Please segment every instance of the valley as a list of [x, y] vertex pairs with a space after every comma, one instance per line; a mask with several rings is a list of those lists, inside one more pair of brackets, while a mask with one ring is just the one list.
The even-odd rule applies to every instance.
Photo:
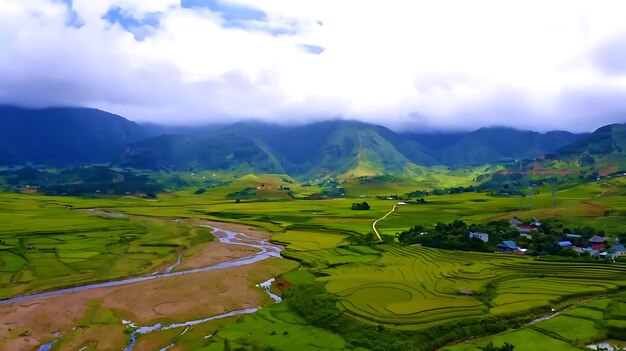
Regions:
[[[379, 126], [347, 121], [326, 122], [300, 127], [283, 127], [246, 123], [210, 129], [198, 133], [155, 136], [126, 120], [102, 115], [100, 132], [117, 134], [119, 142], [92, 159], [76, 154], [71, 161], [54, 155], [65, 150], [52, 150], [47, 160], [31, 158], [32, 145], [11, 144], [16, 165], [4, 159], [0, 179], [0, 349], [25, 351], [90, 350], [160, 351], [285, 350], [387, 351], [478, 350], [488, 344], [514, 343], [515, 350], [536, 350], [536, 339], [552, 350], [577, 350], [591, 344], [623, 338], [621, 306], [626, 286], [626, 250], [619, 242], [626, 239], [626, 184], [621, 125], [608, 126], [589, 135], [553, 132], [544, 134], [497, 128], [445, 135], [399, 134]], [[533, 140], [534, 148], [506, 146], [518, 138]]]
[[[461, 219], [471, 224], [511, 218], [557, 218], [570, 229], [588, 225], [614, 235], [626, 232], [626, 227], [619, 214], [626, 210], [623, 198], [626, 181], [619, 177], [565, 187], [557, 191], [557, 203], [553, 207], [551, 185], [536, 186], [531, 208], [520, 209], [520, 197], [473, 192], [424, 196], [424, 204], [408, 200], [402, 206], [390, 194], [416, 187], [417, 182], [345, 182], [346, 197], [310, 200], [305, 195], [322, 191], [324, 187], [305, 186], [282, 175], [245, 176], [198, 194], [195, 188], [164, 192], [154, 199], [126, 196], [81, 197], [10, 193], [0, 194], [2, 206], [2, 290], [5, 298], [44, 292], [44, 296], [2, 301], [3, 347], [29, 351], [53, 340], [52, 350], [80, 348], [103, 350], [129, 348], [129, 327], [121, 322], [126, 319], [139, 326], [181, 324], [172, 328], [138, 335], [132, 350], [155, 350], [173, 344], [172, 350], [222, 350], [226, 344], [245, 349], [288, 349], [299, 342], [300, 348], [400, 350], [407, 342], [421, 349], [433, 349], [466, 337], [505, 330], [591, 296], [617, 294], [625, 285], [623, 263], [553, 261], [514, 255], [473, 252], [459, 252], [416, 246], [398, 246], [396, 234], [420, 224], [425, 226]], [[306, 298], [317, 294], [336, 302], [319, 312], [340, 315], [346, 327], [320, 324], [307, 309]], [[254, 246], [252, 238], [261, 238], [286, 247], [281, 256], [254, 261], [267, 245]], [[128, 284], [103, 283], [101, 287], [45, 296], [45, 292], [128, 278]], [[218, 229], [214, 238], [209, 226], [245, 233], [239, 246], [225, 240]], [[270, 289], [286, 300], [277, 304], [256, 285], [274, 277], [278, 280]], [[258, 191], [239, 201], [228, 196], [247, 187]], [[351, 203], [367, 201], [371, 208], [365, 211], [351, 210]], [[369, 339], [354, 338], [358, 326], [372, 335]], [[384, 243], [373, 237], [366, 239], [375, 223]], [[290, 186], [293, 197], [284, 197], [280, 187]], [[252, 312], [262, 306], [267, 306], [245, 317], [227, 313]], [[471, 329], [478, 319], [488, 330]], [[219, 317], [189, 326], [184, 322]], [[228, 262], [246, 262], [242, 266], [230, 267]], [[423, 338], [436, 331], [441, 338]], [[460, 295], [460, 291], [470, 290], [475, 296]], [[104, 340], [101, 333], [119, 336]], [[67, 311], [67, 299], [71, 299], [73, 308]], [[455, 335], [445, 329], [455, 325]], [[526, 350], [518, 341], [517, 349]]]
[[77, 0], [0, 0], [0, 351], [626, 351], [626, 41], [625, 1], [610, 0], [599, 5], [588, 1], [427, 1]]

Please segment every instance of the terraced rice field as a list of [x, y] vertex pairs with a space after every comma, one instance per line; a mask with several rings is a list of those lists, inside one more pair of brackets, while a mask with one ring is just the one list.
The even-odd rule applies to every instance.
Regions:
[[[328, 282], [327, 289], [341, 298], [340, 308], [353, 318], [366, 323], [383, 325], [387, 327], [410, 330], [418, 330], [455, 320], [469, 318], [479, 318], [492, 315], [517, 314], [535, 307], [552, 307], [567, 298], [602, 293], [626, 286], [626, 264], [605, 264], [538, 261], [528, 257], [499, 254], [445, 251], [418, 246], [403, 248], [385, 245], [380, 259], [367, 263], [347, 264], [324, 270], [330, 276], [318, 278]], [[489, 282], [495, 284], [495, 297], [486, 306], [476, 295]], [[313, 251], [305, 254], [327, 262], [333, 261], [328, 257], [340, 249], [329, 251]], [[466, 296], [461, 294], [461, 290], [471, 290], [475, 296]]]
[[354, 249], [335, 248], [333, 249], [311, 251], [284, 251], [283, 256], [287, 258], [291, 258], [299, 261], [310, 267], [321, 269], [326, 267], [351, 263], [365, 263], [372, 262], [378, 259], [380, 254], [377, 252], [372, 252], [368, 254], [364, 254]]
[[452, 346], [442, 347], [443, 351], [478, 351], [487, 343], [492, 342], [496, 345], [500, 345], [506, 342], [513, 344], [516, 351], [552, 350], [557, 351], [584, 350], [590, 343], [602, 343], [607, 342], [612, 345], [622, 343], [614, 340], [607, 340], [611, 335], [609, 328], [621, 330], [626, 329], [626, 320], [618, 319], [623, 317], [620, 313], [625, 295], [621, 294], [607, 298], [601, 298], [579, 305], [545, 321], [530, 325], [518, 330], [511, 331], [465, 343]]

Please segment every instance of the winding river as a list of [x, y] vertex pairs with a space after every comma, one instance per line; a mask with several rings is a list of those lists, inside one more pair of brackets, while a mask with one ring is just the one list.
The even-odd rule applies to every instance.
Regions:
[[[253, 237], [245, 234], [207, 225], [198, 225], [213, 229], [213, 234], [221, 243], [246, 246], [261, 250], [252, 255], [239, 259], [223, 262], [205, 267], [181, 271], [172, 272], [173, 269], [181, 263], [182, 257], [180, 255], [175, 263], [167, 267], [164, 273], [157, 272], [144, 276], [86, 285], [15, 297], [8, 299], [0, 300], [0, 304], [5, 305], [44, 297], [53, 296], [101, 288], [118, 286], [150, 280], [235, 267], [247, 265], [273, 257], [279, 257], [283, 247], [269, 243], [268, 241]], [[131, 333], [129, 345], [123, 351], [133, 351], [138, 335], [146, 334], [151, 332], [191, 326], [209, 321], [233, 316], [254, 313], [261, 307], [238, 310], [202, 319], [167, 325], [158, 324], [140, 327], [129, 321], [124, 321], [124, 323], [134, 329]], [[276, 302], [282, 301], [280, 297], [270, 292], [270, 288], [275, 278], [270, 279], [257, 285]], [[40, 346], [40, 351], [49, 351], [57, 340]], [[166, 350], [174, 345], [163, 348]]]
[[200, 225], [214, 230], [214, 234], [220, 242], [228, 244], [241, 245], [256, 248], [260, 250], [258, 253], [239, 259], [228, 261], [205, 267], [181, 271], [171, 272], [175, 265], [168, 267], [165, 273], [159, 273], [138, 277], [74, 287], [33, 294], [14, 297], [9, 299], [0, 300], [0, 304], [6, 305], [38, 298], [58, 295], [101, 288], [118, 286], [156, 279], [222, 269], [247, 265], [261, 261], [271, 257], [281, 257], [280, 252], [284, 249], [280, 246], [272, 244], [264, 240], [250, 236], [244, 234], [206, 225]]

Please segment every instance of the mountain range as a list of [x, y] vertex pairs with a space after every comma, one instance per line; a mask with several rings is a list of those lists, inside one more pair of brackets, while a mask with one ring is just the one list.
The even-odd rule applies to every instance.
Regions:
[[338, 120], [289, 127], [256, 122], [235, 123], [231, 125], [181, 128], [153, 125], [139, 125], [122, 117], [99, 110], [82, 108], [54, 108], [35, 110], [0, 105], [0, 165], [13, 166], [29, 164], [53, 167], [65, 167], [101, 163], [133, 168], [153, 170], [220, 170], [237, 172], [284, 173], [305, 177], [317, 177], [327, 175], [415, 174], [421, 172], [422, 166], [442, 165], [457, 167], [490, 164], [518, 159], [532, 159], [548, 154], [566, 157], [584, 154], [597, 155], [616, 153], [621, 154], [626, 147], [626, 125], [616, 124], [603, 127], [590, 134], [575, 134], [563, 131], [543, 133], [499, 127], [482, 128], [475, 131], [450, 133], [396, 132], [381, 126], [352, 121]]
[[124, 149], [125, 145], [141, 140], [147, 135], [139, 125], [122, 117], [95, 109], [77, 108], [53, 108], [37, 110], [32, 110], [9, 106], [0, 106], [0, 165], [14, 166], [28, 163], [40, 165], [59, 166], [108, 162], [118, 156]]

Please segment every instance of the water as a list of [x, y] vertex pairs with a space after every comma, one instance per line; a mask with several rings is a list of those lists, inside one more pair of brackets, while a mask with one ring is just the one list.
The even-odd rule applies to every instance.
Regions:
[[[151, 326], [146, 326], [140, 327], [129, 321], [123, 321], [124, 324], [137, 329], [131, 332], [129, 346], [123, 350], [126, 351], [133, 351], [137, 340], [138, 335], [147, 334], [153, 332], [179, 328], [183, 326], [187, 328], [178, 336], [181, 336], [186, 333], [189, 327], [195, 325], [218, 319], [240, 315], [250, 314], [259, 310], [261, 308], [248, 308], [202, 319], [190, 321], [182, 323], [178, 323], [167, 325], [165, 326], [159, 323]], [[270, 292], [270, 288], [276, 278], [271, 278], [264, 282], [257, 285], [259, 287], [266, 293], [277, 303], [282, 302], [282, 298]], [[171, 344], [159, 350], [160, 351], [166, 351], [175, 346], [174, 341]]]
[[166, 268], [165, 273], [170, 273], [176, 266], [180, 265], [182, 259], [182, 255], [179, 255], [177, 261], [173, 264], [171, 265]]
[[[527, 323], [527, 325], [531, 325], [544, 321], [548, 320], [557, 316], [570, 309], [571, 307], [555, 312], [545, 316], [537, 318]], [[551, 310], [554, 311], [554, 309]]]
[[38, 351], [47, 351], [51, 350], [53, 346], [58, 340], [58, 339], [49, 343], [41, 345]]
[[282, 298], [270, 292], [271, 285], [272, 285], [275, 280], [275, 278], [271, 278], [271, 279], [257, 285], [257, 286], [261, 288], [277, 303], [278, 303], [282, 302]]
[[601, 347], [606, 349], [610, 351], [613, 351], [617, 349], [617, 345], [622, 347], [626, 346], [626, 342], [624, 341], [610, 339], [603, 342], [587, 345], [587, 348], [591, 349], [596, 350]]
[[[148, 334], [152, 332], [173, 329], [183, 327], [187, 327], [203, 323], [214, 320], [221, 319], [234, 316], [254, 313], [260, 309], [258, 308], [250, 308], [246, 309], [238, 310], [202, 319], [190, 321], [182, 323], [178, 323], [167, 325], [163, 325], [159, 323], [149, 326], [140, 327], [132, 332], [131, 333], [129, 346], [124, 349], [124, 351], [133, 351], [134, 347], [135, 347], [138, 335]], [[174, 345], [172, 344], [165, 348], [165, 350]]]
[[195, 269], [173, 272], [169, 272], [125, 279], [101, 283], [92, 284], [69, 288], [28, 295], [14, 297], [9, 299], [0, 300], [0, 305], [4, 305], [45, 297], [58, 295], [101, 288], [118, 286], [167, 277], [177, 276], [222, 269], [247, 265], [261, 261], [271, 257], [281, 257], [280, 252], [284, 249], [280, 246], [271, 244], [263, 240], [240, 233], [230, 231], [215, 227], [200, 225], [203, 227], [207, 227], [214, 230], [214, 234], [220, 242], [229, 244], [246, 246], [256, 248], [260, 250], [260, 252], [240, 259], [224, 262], [209, 266]]
[[[183, 271], [171, 272], [173, 268], [181, 263], [182, 256], [179, 256], [177, 262], [169, 266], [163, 274], [154, 273], [150, 275], [102, 283], [92, 284], [29, 295], [20, 296], [0, 301], [0, 304], [9, 304], [38, 298], [107, 287], [119, 286], [149, 280], [215, 270], [241, 266], [261, 261], [271, 257], [279, 257], [283, 247], [265, 241], [248, 235], [210, 226], [199, 225], [213, 229], [213, 234], [222, 243], [252, 247], [261, 250], [257, 253], [240, 259], [228, 261], [205, 267]], [[137, 329], [131, 332], [129, 345], [123, 351], [133, 351], [138, 335], [150, 333], [155, 331], [166, 330], [183, 327], [188, 327], [209, 321], [239, 315], [255, 313], [260, 308], [248, 308], [202, 319], [168, 325], [157, 324], [150, 326], [139, 327], [132, 322], [124, 320], [123, 324]], [[269, 291], [274, 278], [258, 284], [275, 302], [282, 302], [281, 298]], [[49, 351], [58, 340], [40, 346], [39, 351]], [[159, 351], [165, 351], [174, 346], [173, 342]], [[182, 334], [186, 333], [187, 329]]]

